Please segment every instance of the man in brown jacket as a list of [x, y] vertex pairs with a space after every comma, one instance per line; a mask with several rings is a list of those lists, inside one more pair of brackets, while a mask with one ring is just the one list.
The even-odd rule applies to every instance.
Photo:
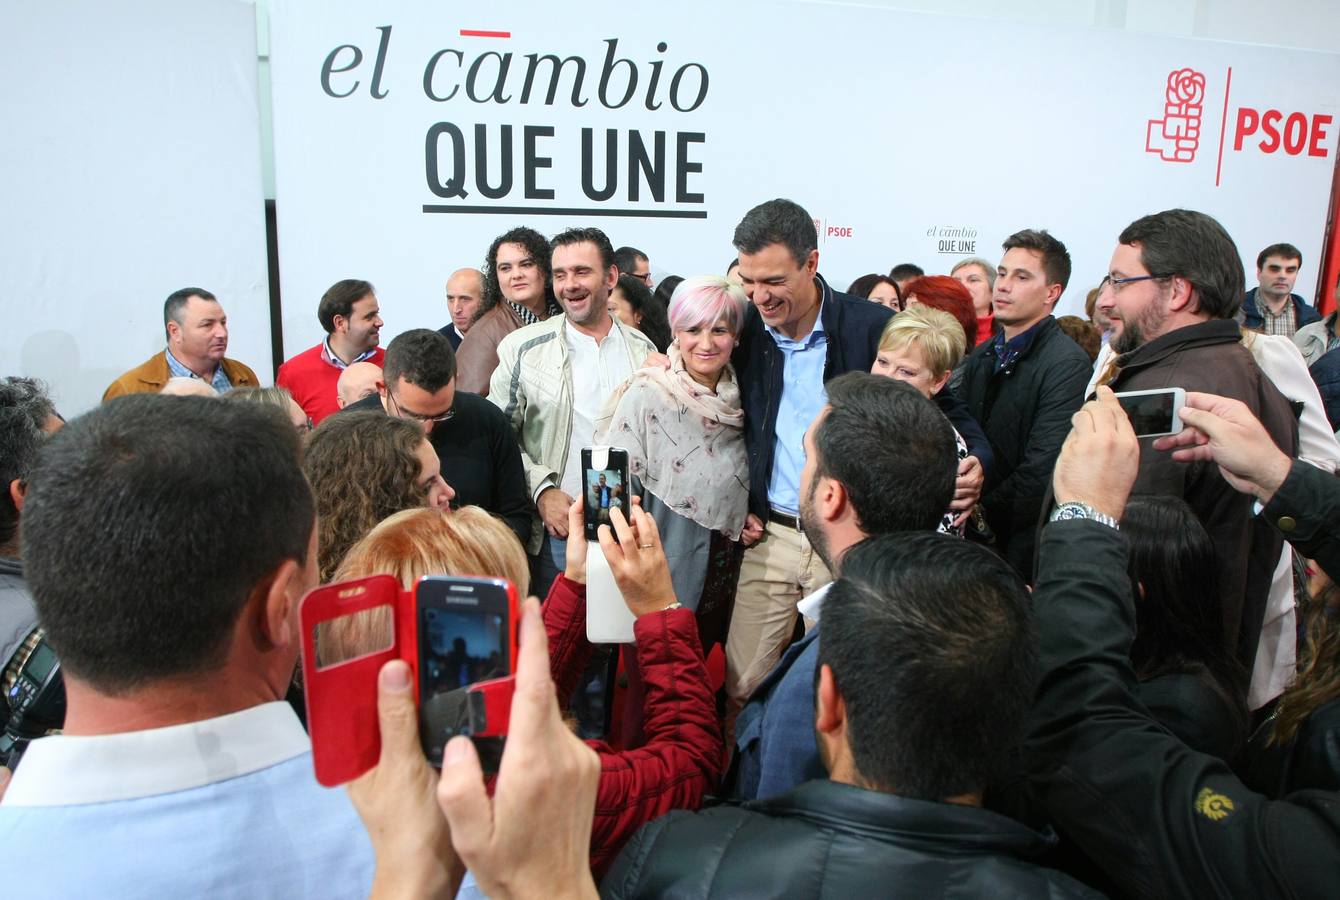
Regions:
[[525, 325], [534, 324], [562, 311], [553, 298], [551, 286], [549, 241], [531, 228], [517, 227], [499, 236], [490, 247], [485, 264], [484, 297], [474, 321], [456, 351], [458, 371], [456, 389], [484, 396], [489, 393], [490, 379], [498, 364], [497, 346], [504, 337]]
[[167, 341], [167, 348], [121, 376], [108, 387], [103, 396], [103, 401], [128, 394], [159, 392], [171, 377], [199, 378], [220, 393], [242, 386], [258, 386], [257, 376], [248, 366], [224, 357], [228, 341], [227, 318], [215, 295], [200, 288], [184, 288], [169, 295], [164, 305], [164, 318]]
[[[1248, 350], [1242, 346], [1240, 329], [1234, 318], [1242, 302], [1244, 277], [1240, 254], [1231, 238], [1218, 222], [1201, 212], [1170, 210], [1136, 220], [1123, 231], [1099, 290], [1098, 308], [1113, 321], [1111, 346], [1118, 355], [1110, 385], [1117, 392], [1177, 388], [1240, 399], [1264, 425], [1279, 448], [1292, 457], [1297, 450], [1297, 423], [1289, 402], [1259, 368]], [[1153, 438], [1142, 438], [1139, 473], [1133, 493], [1167, 495], [1185, 499], [1215, 541], [1226, 645], [1251, 673], [1272, 579], [1282, 546], [1282, 535], [1253, 513], [1251, 496], [1236, 492], [1212, 462], [1183, 463], [1153, 449]]]

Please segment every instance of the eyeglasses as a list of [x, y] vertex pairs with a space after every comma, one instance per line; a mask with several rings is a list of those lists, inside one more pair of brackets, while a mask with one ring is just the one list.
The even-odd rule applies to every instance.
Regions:
[[1098, 287], [1098, 292], [1101, 293], [1104, 289], [1110, 285], [1114, 293], [1119, 292], [1122, 286], [1132, 283], [1149, 280], [1162, 280], [1174, 277], [1174, 275], [1154, 275], [1134, 276], [1126, 278], [1117, 278], [1110, 275], [1105, 275]]
[[392, 403], [396, 408], [396, 412], [399, 417], [421, 423], [439, 423], [447, 421], [454, 417], [454, 406], [439, 415], [427, 415], [407, 410], [399, 404], [394, 394], [388, 390], [387, 393]]

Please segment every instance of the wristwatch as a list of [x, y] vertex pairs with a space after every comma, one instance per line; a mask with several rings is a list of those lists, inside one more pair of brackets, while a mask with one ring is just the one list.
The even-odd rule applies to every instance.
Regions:
[[1079, 519], [1089, 519], [1119, 530], [1119, 525], [1116, 519], [1106, 514], [1100, 512], [1088, 505], [1080, 502], [1070, 501], [1061, 504], [1054, 508], [1049, 517], [1049, 522]]

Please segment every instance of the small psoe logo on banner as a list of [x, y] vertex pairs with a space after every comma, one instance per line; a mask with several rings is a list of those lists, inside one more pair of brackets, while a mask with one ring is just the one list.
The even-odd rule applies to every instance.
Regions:
[[1189, 163], [1194, 161], [1198, 149], [1206, 81], [1204, 74], [1187, 68], [1171, 71], [1166, 82], [1164, 118], [1147, 121], [1146, 152], [1158, 154], [1165, 162]]

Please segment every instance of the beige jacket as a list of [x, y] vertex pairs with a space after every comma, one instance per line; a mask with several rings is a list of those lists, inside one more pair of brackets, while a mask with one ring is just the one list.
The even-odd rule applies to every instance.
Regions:
[[[555, 315], [544, 321], [518, 329], [505, 337], [497, 347], [498, 364], [492, 376], [487, 398], [504, 411], [517, 435], [528, 485], [533, 498], [546, 482], [557, 484], [567, 464], [573, 417], [572, 383], [567, 342], [562, 335], [567, 316]], [[650, 340], [634, 329], [623, 327], [615, 317], [612, 327], [620, 330], [632, 370], [640, 368], [646, 357], [656, 351]], [[532, 554], [539, 552], [545, 533], [537, 518], [528, 550]]]

